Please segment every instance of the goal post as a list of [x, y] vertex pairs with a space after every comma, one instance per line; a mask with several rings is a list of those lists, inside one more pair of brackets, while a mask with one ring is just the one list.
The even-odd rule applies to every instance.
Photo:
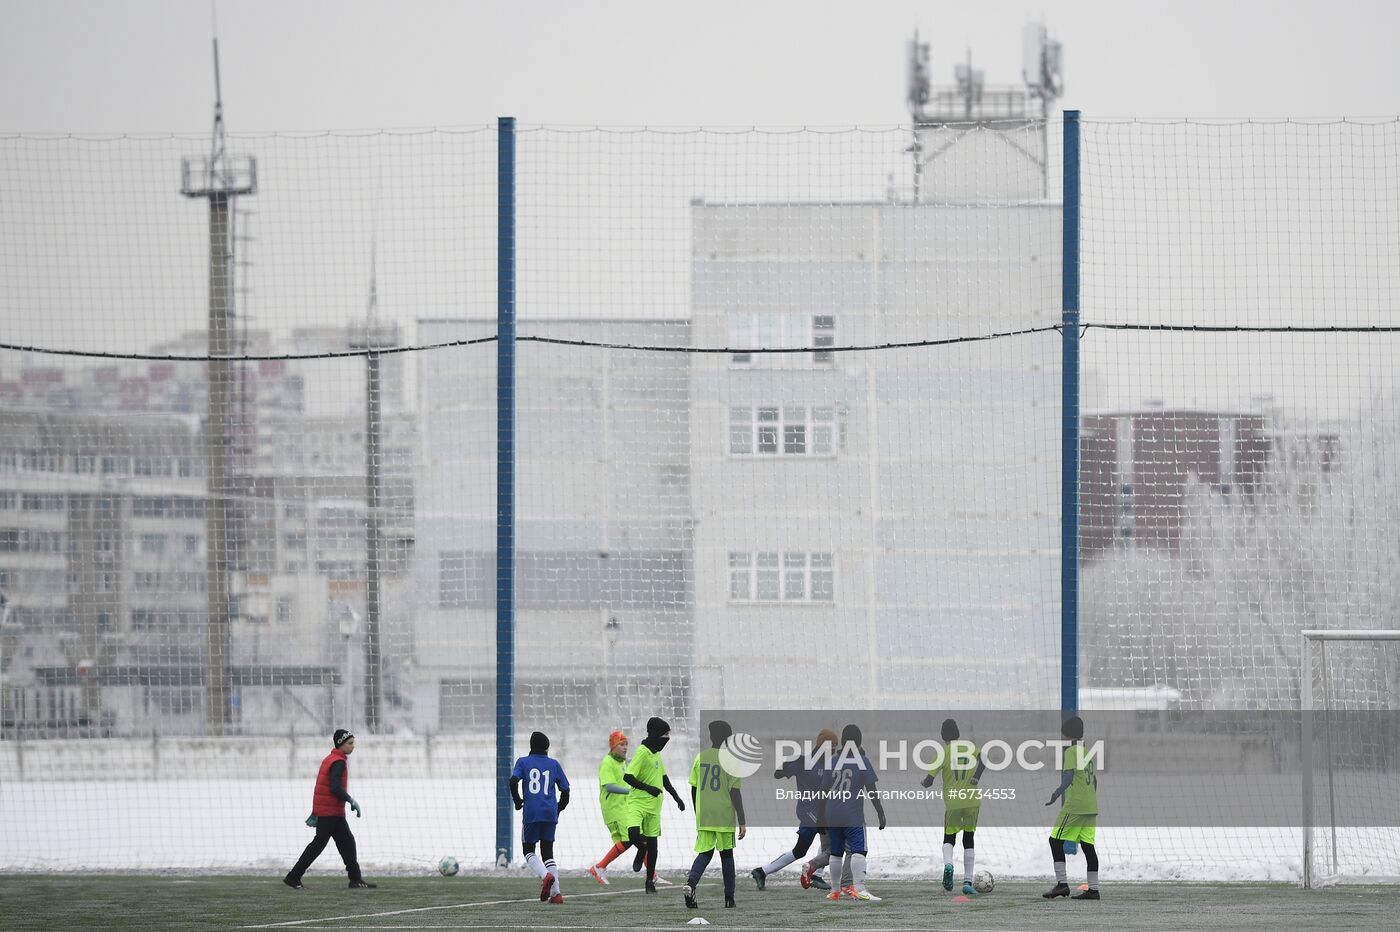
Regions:
[[[1389, 747], [1369, 748], [1371, 735], [1350, 733], [1347, 748], [1334, 747], [1331, 714], [1351, 712], [1389, 712], [1400, 708], [1400, 630], [1305, 630], [1300, 633], [1300, 673], [1303, 870], [1303, 887], [1309, 888], [1359, 876], [1374, 880], [1396, 870], [1379, 838], [1365, 836], [1386, 833], [1400, 836], [1400, 829], [1350, 827], [1346, 833], [1357, 842], [1345, 856], [1339, 843], [1338, 780], [1360, 787], [1377, 786], [1366, 778], [1388, 767]], [[1356, 857], [1363, 850], [1385, 860], [1378, 872]], [[1322, 715], [1321, 755], [1316, 745], [1315, 712]]]

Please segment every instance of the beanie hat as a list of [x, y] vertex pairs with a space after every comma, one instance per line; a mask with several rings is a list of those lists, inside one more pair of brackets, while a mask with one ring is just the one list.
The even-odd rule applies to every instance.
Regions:
[[727, 721], [721, 720], [715, 720], [710, 722], [708, 727], [710, 739], [713, 745], [717, 747], [733, 734], [732, 726]]
[[345, 729], [337, 729], [333, 735], [333, 743], [335, 748], [339, 748], [345, 743], [354, 737], [352, 733]]
[[819, 747], [826, 745], [836, 745], [838, 737], [834, 731], [830, 729], [824, 728], [816, 735], [816, 745]]
[[841, 737], [842, 744], [854, 744], [860, 746], [862, 739], [862, 733], [860, 728], [854, 724], [848, 724], [843, 729]]
[[955, 720], [950, 717], [943, 722], [941, 729], [941, 736], [944, 741], [951, 741], [960, 738], [960, 731]]
[[658, 738], [666, 734], [671, 730], [669, 723], [659, 717], [652, 717], [647, 722], [646, 727], [648, 738]]
[[616, 748], [619, 744], [626, 743], [628, 739], [624, 732], [620, 730], [613, 730], [608, 737], [609, 750]]
[[542, 732], [536, 731], [531, 733], [529, 742], [530, 746], [530, 750], [532, 754], [545, 754], [549, 750], [550, 742], [548, 737]]

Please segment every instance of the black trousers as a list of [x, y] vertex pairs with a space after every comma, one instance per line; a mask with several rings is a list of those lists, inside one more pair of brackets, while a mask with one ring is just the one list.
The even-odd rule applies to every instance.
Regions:
[[333, 839], [346, 868], [351, 883], [363, 880], [357, 858], [356, 842], [345, 817], [333, 816], [318, 816], [314, 839], [306, 846], [298, 861], [288, 874], [286, 879], [300, 882], [305, 872], [324, 850], [329, 842]]

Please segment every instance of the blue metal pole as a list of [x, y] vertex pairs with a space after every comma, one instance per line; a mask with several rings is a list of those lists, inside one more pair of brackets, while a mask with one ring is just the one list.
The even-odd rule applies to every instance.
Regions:
[[514, 806], [507, 792], [514, 751], [515, 635], [515, 599], [514, 576], [515, 544], [515, 337], [516, 268], [515, 193], [515, 118], [503, 117], [498, 120], [498, 197], [497, 466], [496, 616], [497, 655], [496, 682], [496, 864], [509, 864], [513, 847]]
[[1079, 663], [1078, 640], [1079, 610], [1079, 494], [1080, 292], [1080, 110], [1064, 111], [1062, 242], [1062, 426], [1061, 569], [1061, 709], [1066, 713], [1077, 711], [1079, 694]]

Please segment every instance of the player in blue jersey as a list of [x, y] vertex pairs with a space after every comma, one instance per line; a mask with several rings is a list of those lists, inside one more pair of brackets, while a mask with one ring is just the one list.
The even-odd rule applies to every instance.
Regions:
[[886, 827], [886, 816], [879, 798], [873, 792], [878, 779], [874, 768], [860, 745], [862, 738], [860, 729], [855, 724], [848, 724], [841, 734], [841, 744], [832, 761], [832, 777], [825, 809], [825, 823], [829, 831], [832, 871], [842, 885], [828, 893], [828, 900], [835, 901], [843, 897], [864, 901], [876, 901], [880, 899], [865, 888], [867, 850], [864, 801], [868, 795], [876, 814], [880, 831]]
[[799, 882], [804, 890], [814, 886], [827, 890], [829, 886], [820, 873], [830, 860], [827, 832], [819, 819], [820, 805], [819, 794], [829, 787], [831, 777], [827, 766], [835, 749], [837, 735], [829, 729], [822, 729], [817, 736], [811, 760], [800, 758], [787, 762], [773, 773], [775, 779], [795, 779], [798, 798], [795, 809], [798, 824], [796, 844], [763, 866], [752, 870], [751, 875], [760, 891], [765, 889], [767, 878], [805, 855], [814, 839], [820, 839], [820, 853], [803, 867]]
[[[569, 803], [569, 783], [559, 762], [548, 756], [549, 738], [537, 730], [530, 735], [530, 754], [516, 760], [509, 782], [509, 790], [516, 809], [522, 812], [522, 848], [526, 864], [542, 881], [540, 900], [558, 904], [563, 903], [553, 848], [558, 817]], [[534, 851], [538, 842], [544, 860]]]

